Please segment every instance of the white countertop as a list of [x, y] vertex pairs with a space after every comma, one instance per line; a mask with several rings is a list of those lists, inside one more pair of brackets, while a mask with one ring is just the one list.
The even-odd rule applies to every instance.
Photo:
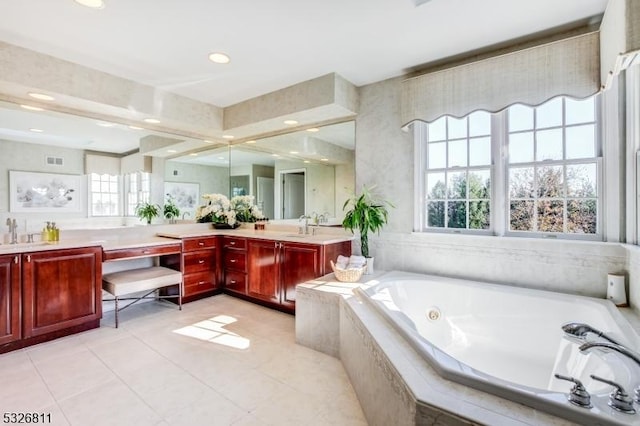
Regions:
[[298, 234], [297, 228], [284, 226], [266, 230], [255, 230], [247, 225], [233, 230], [223, 230], [213, 229], [210, 224], [185, 224], [158, 227], [148, 226], [114, 228], [109, 230], [85, 230], [62, 233], [60, 242], [42, 242], [11, 244], [0, 244], [0, 255], [37, 252], [51, 250], [101, 246], [105, 251], [112, 250], [156, 246], [174, 243], [183, 238], [223, 235], [251, 238], [324, 245], [353, 240], [354, 236], [346, 231], [333, 229], [317, 229], [317, 235], [307, 234]]
[[223, 235], [259, 239], [273, 240], [313, 244], [324, 245], [353, 240], [353, 235], [346, 233], [335, 234], [325, 233], [318, 233], [317, 235], [307, 234], [298, 234], [297, 231], [284, 231], [256, 230], [245, 228], [240, 228], [232, 230], [222, 230], [212, 229], [205, 231], [198, 229], [178, 229], [170, 231], [159, 232], [157, 236], [173, 238], [184, 238], [208, 236]]

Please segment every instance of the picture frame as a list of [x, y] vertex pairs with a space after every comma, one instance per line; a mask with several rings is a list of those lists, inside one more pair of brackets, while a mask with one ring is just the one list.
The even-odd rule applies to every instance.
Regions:
[[80, 212], [85, 198], [86, 189], [83, 185], [82, 175], [75, 175], [17, 171], [9, 171], [9, 182], [10, 212], [15, 213], [21, 212], [48, 213]]
[[195, 219], [195, 211], [200, 202], [199, 183], [171, 182], [165, 182], [164, 187], [164, 202], [166, 203], [171, 196], [180, 211], [181, 219], [188, 212], [188, 219]]

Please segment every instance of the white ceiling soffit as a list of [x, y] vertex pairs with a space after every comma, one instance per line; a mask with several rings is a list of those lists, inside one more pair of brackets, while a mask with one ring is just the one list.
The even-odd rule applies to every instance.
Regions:
[[[333, 72], [360, 86], [401, 75], [417, 66], [589, 18], [603, 13], [608, 0], [545, 0], [529, 1], [497, 0], [433, 0], [415, 7], [422, 0], [328, 0], [317, 2], [303, 2], [296, 0], [226, 2], [209, 0], [195, 0], [188, 2], [145, 0], [127, 1], [105, 0], [105, 8], [97, 10], [84, 7], [71, 0], [45, 1], [3, 0], [0, 18], [0, 40], [40, 52], [146, 85], [218, 106], [224, 107]], [[209, 62], [208, 55], [215, 50], [230, 55], [231, 61], [225, 65]]]

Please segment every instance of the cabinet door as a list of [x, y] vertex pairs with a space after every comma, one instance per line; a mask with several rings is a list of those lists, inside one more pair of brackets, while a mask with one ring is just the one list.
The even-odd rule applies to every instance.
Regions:
[[101, 297], [101, 256], [101, 248], [97, 247], [49, 251], [22, 255], [23, 277], [23, 338], [37, 336], [100, 319], [102, 314]]
[[279, 288], [278, 284], [279, 274], [279, 265], [278, 260], [279, 246], [281, 243], [273, 241], [263, 240], [250, 240], [248, 244], [247, 254], [248, 268], [248, 277], [247, 292], [248, 296], [279, 304]]
[[320, 259], [320, 251], [321, 247], [317, 245], [292, 243], [287, 242], [282, 244], [281, 253], [281, 285], [282, 290], [280, 303], [284, 306], [291, 308], [295, 307], [296, 289], [297, 285], [316, 278], [321, 275]]
[[21, 339], [20, 314], [20, 306], [21, 302], [20, 297], [20, 255], [7, 255], [5, 256], [0, 256], [0, 345]]

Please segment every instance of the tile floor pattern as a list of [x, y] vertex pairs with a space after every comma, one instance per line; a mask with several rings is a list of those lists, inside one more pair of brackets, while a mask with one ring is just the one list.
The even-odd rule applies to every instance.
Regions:
[[51, 413], [51, 425], [133, 425], [137, 426], [154, 425], [366, 425], [366, 421], [347, 376], [339, 360], [296, 344], [294, 333], [294, 317], [225, 295], [220, 295], [184, 305], [182, 312], [164, 303], [154, 302], [140, 304], [121, 312], [120, 329], [113, 328], [113, 313], [107, 313], [100, 328], [27, 348], [0, 356], [0, 412], [26, 412]]

